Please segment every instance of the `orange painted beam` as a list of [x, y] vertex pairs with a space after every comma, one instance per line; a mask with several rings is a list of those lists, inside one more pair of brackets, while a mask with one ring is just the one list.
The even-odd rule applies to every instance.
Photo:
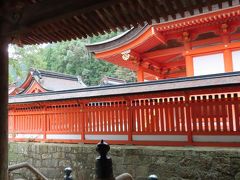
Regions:
[[223, 45], [217, 45], [215, 46], [207, 47], [199, 48], [191, 50], [185, 52], [184, 55], [194, 56], [206, 54], [210, 54], [214, 52], [220, 52], [224, 50], [225, 49], [227, 48]]
[[180, 20], [175, 20], [168, 22], [164, 23], [160, 23], [153, 26], [159, 31], [166, 31], [183, 28], [186, 27], [190, 27], [195, 25], [208, 23], [213, 22], [214, 22], [225, 19], [229, 19], [229, 17], [235, 17], [240, 15], [240, 10], [239, 12], [240, 7], [239, 6], [235, 6], [235, 7], [228, 8], [221, 10], [219, 10], [202, 14], [196, 15], [188, 18], [184, 18]]
[[166, 46], [167, 43], [165, 38], [160, 32], [156, 31], [154, 27], [152, 27], [152, 32], [154, 36], [158, 39], [161, 44], [165, 44]]
[[184, 52], [184, 48], [182, 47], [178, 47], [176, 48], [172, 48], [160, 50], [158, 50], [151, 52], [141, 54], [141, 56], [143, 60], [148, 59], [152, 59], [162, 57], [171, 55], [182, 54]]
[[193, 41], [191, 42], [192, 46], [193, 47], [202, 46], [207, 45], [205, 46], [209, 46], [209, 44], [221, 43], [222, 42], [222, 38], [220, 37], [214, 37], [216, 38], [212, 38], [201, 40]]
[[166, 63], [162, 63], [160, 64], [162, 67], [171, 68], [183, 66], [185, 66], [185, 61], [183, 60], [179, 60], [181, 61], [177, 61]]
[[144, 72], [155, 76], [161, 79], [163, 78], [163, 75], [161, 73], [154, 70], [148, 69], [149, 68], [142, 67], [142, 68]]
[[171, 74], [171, 73], [167, 75], [165, 75], [165, 78], [173, 78], [186, 77], [186, 72], [177, 72], [179, 73], [175, 73]]
[[216, 52], [222, 52], [226, 49], [236, 49], [240, 47], [240, 42], [230, 42], [232, 43], [218, 45], [214, 46], [208, 47], [199, 48], [187, 51], [184, 51], [186, 52], [182, 55], [190, 55], [194, 56], [198, 55], [209, 54]]

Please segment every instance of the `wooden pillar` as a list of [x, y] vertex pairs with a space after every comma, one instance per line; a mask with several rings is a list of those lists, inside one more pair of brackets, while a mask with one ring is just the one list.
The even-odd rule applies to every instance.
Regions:
[[137, 81], [140, 82], [144, 82], [144, 72], [142, 67], [140, 66], [139, 65], [137, 72]]
[[[0, 121], [1, 125], [0, 126], [0, 179], [3, 180], [7, 180], [8, 178], [8, 42], [6, 38], [0, 38], [0, 105]], [[0, 22], [0, 29], [2, 28]]]
[[193, 60], [192, 56], [188, 55], [189, 51], [191, 50], [191, 46], [190, 41], [189, 34], [188, 32], [184, 32], [183, 34], [183, 38], [185, 51], [185, 59], [186, 69], [186, 73], [187, 77], [195, 76], [194, 75], [194, 71]]
[[225, 49], [223, 53], [224, 53], [224, 62], [225, 72], [232, 72], [233, 70], [232, 54], [231, 50], [228, 47], [229, 42], [230, 44], [230, 40], [228, 32], [228, 25], [226, 24], [222, 24], [221, 28], [222, 30], [222, 40], [226, 49]]
[[227, 49], [225, 50], [224, 51], [224, 62], [225, 72], [232, 72], [233, 70], [232, 54], [233, 53], [229, 50], [231, 49]]
[[194, 75], [193, 60], [191, 56], [187, 55], [185, 57], [186, 71], [187, 78], [188, 77], [194, 76]]

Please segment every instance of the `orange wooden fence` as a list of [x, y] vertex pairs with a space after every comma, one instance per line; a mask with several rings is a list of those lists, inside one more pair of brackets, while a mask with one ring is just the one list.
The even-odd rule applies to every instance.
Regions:
[[220, 87], [173, 91], [166, 92], [159, 92], [148, 94], [137, 94], [124, 96], [84, 99], [77, 99], [56, 101], [34, 102], [26, 104], [9, 104], [9, 137], [11, 141], [29, 141], [87, 143], [97, 143], [101, 138], [113, 144], [128, 144], [151, 145], [179, 145], [222, 146], [240, 146], [240, 86], [233, 87]]

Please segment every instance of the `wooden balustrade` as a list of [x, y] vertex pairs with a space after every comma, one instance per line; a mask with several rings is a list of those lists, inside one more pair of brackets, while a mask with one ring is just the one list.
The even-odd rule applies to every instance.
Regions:
[[116, 96], [111, 98], [107, 97], [83, 99], [78, 99], [55, 101], [51, 101], [23, 104], [15, 104], [9, 105], [9, 137], [11, 141], [32, 141], [78, 143], [97, 143], [101, 138], [112, 144], [127, 144], [150, 145], [180, 145], [225, 146], [240, 146], [240, 85], [232, 87], [216, 87], [187, 90], [169, 91], [151, 93]]

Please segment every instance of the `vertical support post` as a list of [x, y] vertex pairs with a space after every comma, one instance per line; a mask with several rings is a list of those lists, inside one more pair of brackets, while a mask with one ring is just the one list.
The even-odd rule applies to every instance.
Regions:
[[193, 140], [192, 137], [192, 126], [191, 113], [190, 109], [191, 105], [190, 98], [189, 94], [185, 93], [185, 101], [186, 115], [187, 131], [188, 140], [188, 144], [191, 145], [192, 145]]
[[44, 106], [43, 117], [44, 115], [44, 119], [43, 122], [44, 120], [43, 124], [44, 134], [43, 138], [43, 142], [46, 142], [47, 138], [47, 115], [46, 106]]
[[81, 139], [82, 143], [84, 143], [85, 137], [85, 124], [84, 109], [84, 103], [80, 103], [80, 113], [81, 127]]
[[144, 73], [143, 69], [139, 64], [137, 72], [137, 81], [140, 82], [144, 82]]
[[[1, 103], [0, 110], [0, 120], [1, 124], [0, 129], [0, 160], [1, 158], [0, 165], [0, 179], [8, 180], [8, 41], [7, 39], [0, 36], [0, 105]], [[0, 33], [2, 33], [3, 27], [4, 29], [3, 24], [0, 23]]]
[[224, 62], [225, 72], [232, 72], [233, 71], [233, 67], [232, 56], [230, 49], [225, 49], [224, 52]]
[[194, 75], [194, 71], [193, 60], [192, 56], [188, 55], [189, 51], [191, 50], [191, 46], [190, 41], [189, 34], [188, 32], [184, 32], [183, 34], [183, 38], [185, 51], [185, 59], [186, 69], [186, 73], [187, 77], [195, 76]]
[[127, 105], [126, 109], [127, 107], [128, 121], [128, 143], [131, 144], [132, 144], [132, 137], [133, 125], [132, 110], [131, 106], [131, 102], [128, 98], [128, 100], [126, 100], [126, 107]]
[[189, 77], [194, 76], [194, 75], [193, 60], [191, 56], [190, 55], [186, 55], [185, 57], [186, 69], [186, 73], [187, 77]]
[[222, 24], [221, 28], [222, 30], [222, 40], [224, 44], [225, 48], [224, 53], [224, 62], [225, 72], [232, 72], [233, 70], [232, 54], [230, 48], [229, 50], [228, 45], [230, 41], [230, 40], [228, 32], [228, 25], [226, 24]]
[[16, 134], [16, 128], [17, 130], [16, 125], [16, 117], [15, 113], [16, 115], [16, 110], [15, 109], [11, 110], [13, 111], [13, 130], [12, 135], [12, 139], [15, 143], [16, 138], [15, 140]]

